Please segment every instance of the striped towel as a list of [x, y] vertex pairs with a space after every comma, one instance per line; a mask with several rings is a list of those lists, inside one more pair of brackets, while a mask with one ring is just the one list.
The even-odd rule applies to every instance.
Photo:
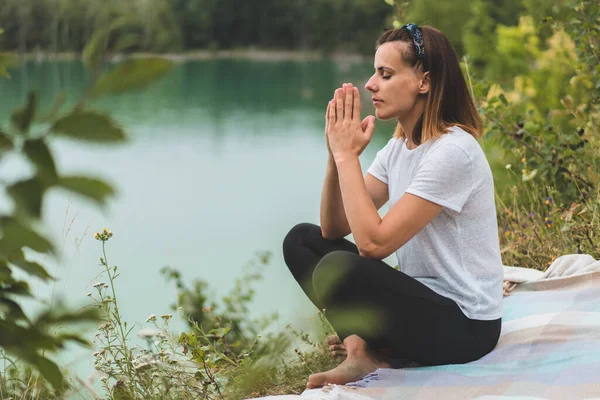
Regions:
[[491, 353], [476, 361], [464, 364], [396, 369], [379, 369], [358, 382], [322, 389], [306, 390], [301, 396], [272, 396], [267, 399], [320, 399], [324, 400], [409, 399], [453, 400], [474, 399], [488, 400], [505, 399], [515, 400], [552, 399], [600, 399], [600, 262], [588, 255], [568, 255], [557, 258], [546, 272], [505, 266], [505, 296], [502, 330], [498, 345]]

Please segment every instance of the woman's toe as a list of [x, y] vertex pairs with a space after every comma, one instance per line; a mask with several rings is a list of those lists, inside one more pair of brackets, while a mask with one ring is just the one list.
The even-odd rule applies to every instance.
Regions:
[[330, 345], [340, 344], [342, 343], [338, 336], [336, 335], [332, 335], [327, 338], [327, 344]]

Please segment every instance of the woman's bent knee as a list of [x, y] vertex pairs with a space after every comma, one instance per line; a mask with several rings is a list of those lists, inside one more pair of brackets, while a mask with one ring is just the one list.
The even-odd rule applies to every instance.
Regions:
[[317, 265], [313, 273], [313, 286], [316, 291], [321, 293], [330, 292], [333, 288], [349, 278], [348, 274], [352, 274], [355, 264], [358, 260], [359, 256], [351, 252], [340, 250], [333, 251], [324, 256]]
[[299, 223], [290, 230], [286, 236], [286, 238], [291, 237], [293, 238], [298, 237], [305, 237], [319, 232], [320, 235], [321, 229], [318, 225], [311, 223]]
[[292, 228], [285, 237], [283, 243], [283, 248], [284, 254], [291, 248], [289, 247], [295, 246], [303, 242], [303, 239], [309, 236], [317, 234], [321, 235], [321, 230], [319, 226], [311, 223], [299, 223]]
[[356, 255], [347, 251], [341, 250], [335, 250], [325, 255], [317, 265], [313, 274], [313, 278], [317, 279], [325, 275], [330, 275], [332, 272], [337, 270], [342, 271], [346, 269], [352, 263], [353, 259]]
[[305, 238], [321, 233], [319, 226], [309, 223], [299, 223], [292, 228], [285, 237], [283, 241], [283, 251], [284, 259], [289, 266], [292, 261], [296, 256], [297, 250], [299, 247], [304, 246]]

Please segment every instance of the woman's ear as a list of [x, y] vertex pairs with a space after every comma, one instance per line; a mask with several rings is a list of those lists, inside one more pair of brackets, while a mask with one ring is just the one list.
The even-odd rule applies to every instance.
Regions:
[[425, 72], [422, 77], [420, 81], [419, 92], [419, 94], [425, 94], [429, 93], [430, 87], [430, 74], [429, 72]]

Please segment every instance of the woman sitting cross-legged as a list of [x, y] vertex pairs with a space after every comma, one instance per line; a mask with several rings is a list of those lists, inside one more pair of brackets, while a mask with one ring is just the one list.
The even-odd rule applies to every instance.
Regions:
[[[378, 39], [374, 63], [375, 72], [364, 87], [372, 93], [377, 118], [381, 120], [398, 119], [396, 133], [379, 152], [363, 178], [359, 156], [370, 141], [376, 118], [370, 115], [361, 121], [359, 90], [349, 83], [338, 89], [327, 107], [325, 132], [329, 156], [321, 203], [320, 226], [303, 222], [292, 228], [283, 242], [284, 259], [293, 276], [316, 307], [323, 309], [339, 337], [329, 338], [332, 350], [348, 355], [337, 368], [309, 376], [307, 388], [356, 381], [379, 368], [393, 367], [396, 359], [408, 360], [423, 366], [464, 363], [476, 360], [493, 350], [499, 339], [501, 325], [503, 271], [499, 245], [492, 172], [477, 139], [481, 135], [482, 124], [460, 68], [457, 57], [447, 38], [435, 28], [411, 24], [386, 32]], [[399, 270], [394, 269], [381, 260], [392, 254], [396, 254]], [[377, 210], [389, 200], [389, 211], [382, 219]], [[355, 244], [343, 238], [353, 233]]]

